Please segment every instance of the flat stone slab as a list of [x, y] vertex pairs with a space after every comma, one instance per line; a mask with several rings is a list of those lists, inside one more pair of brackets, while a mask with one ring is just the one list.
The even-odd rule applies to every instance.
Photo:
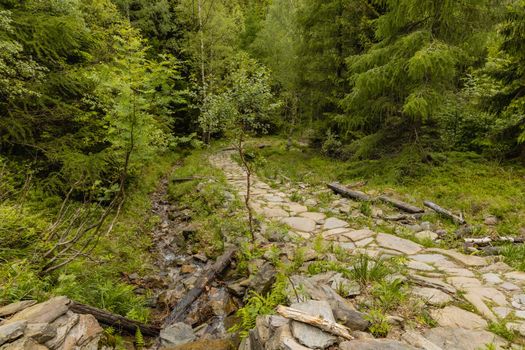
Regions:
[[462, 309], [455, 306], [446, 306], [445, 308], [431, 311], [431, 315], [437, 322], [440, 326], [445, 327], [450, 327], [463, 328], [471, 330], [481, 330], [485, 329], [488, 325], [486, 321], [480, 316], [471, 312]]
[[297, 231], [309, 232], [313, 232], [315, 230], [316, 226], [316, 222], [313, 220], [309, 218], [299, 217], [289, 217], [281, 219], [281, 223], [282, 222], [287, 225], [291, 228]]
[[511, 272], [505, 273], [505, 277], [517, 281], [525, 281], [525, 272], [517, 271], [513, 271]]
[[346, 341], [339, 344], [339, 349], [342, 350], [417, 350], [416, 348], [404, 343], [395, 340], [385, 339], [358, 339], [350, 341]]
[[450, 277], [448, 278], [448, 282], [458, 289], [462, 289], [476, 287], [481, 287], [481, 283], [478, 279], [470, 277], [463, 277], [460, 276], [456, 277]]
[[324, 238], [333, 240], [335, 236], [336, 237], [343, 235], [343, 234], [348, 232], [348, 229], [346, 228], [338, 228], [334, 229], [328, 230], [322, 232], [323, 239]]
[[268, 207], [262, 209], [262, 214], [268, 218], [274, 218], [287, 217], [290, 215], [284, 209], [278, 208], [268, 208]]
[[11, 315], [23, 310], [36, 304], [38, 302], [34, 300], [27, 300], [25, 301], [21, 301], [9, 304], [2, 307], [0, 307], [0, 317], [3, 317]]
[[444, 266], [440, 266], [440, 269], [444, 271], [446, 273], [450, 275], [452, 275], [460, 277], [475, 277], [475, 275], [471, 270], [464, 268], [448, 267]]
[[486, 273], [482, 275], [482, 276], [486, 283], [493, 284], [499, 284], [503, 282], [503, 281], [499, 276], [498, 274], [492, 273]]
[[415, 260], [411, 260], [407, 262], [407, 267], [414, 270], [425, 271], [433, 271], [436, 269], [430, 265], [426, 264], [426, 263]]
[[22, 336], [27, 325], [27, 321], [23, 320], [24, 321], [19, 321], [11, 323], [6, 325], [0, 326], [0, 346], [5, 343], [12, 341]]
[[494, 344], [498, 350], [503, 349], [506, 345], [506, 341], [500, 337], [490, 332], [483, 330], [474, 330], [457, 327], [437, 327], [428, 330], [423, 334], [427, 339], [439, 347], [444, 350], [475, 350], [486, 349], [486, 345], [490, 344]]
[[309, 218], [317, 222], [324, 221], [326, 217], [327, 216], [323, 213], [315, 212], [303, 212], [298, 215], [301, 217]]
[[450, 295], [438, 289], [425, 287], [417, 287], [412, 290], [413, 294], [421, 298], [427, 303], [434, 306], [441, 306], [446, 304], [452, 301], [454, 299]]
[[347, 233], [345, 233], [345, 236], [352, 240], [354, 242], [373, 237], [375, 234], [375, 232], [368, 229], [362, 229], [360, 230], [354, 230]]
[[418, 244], [411, 241], [388, 234], [382, 233], [377, 233], [376, 240], [379, 246], [389, 249], [396, 250], [406, 254], [416, 254], [424, 248]]
[[276, 195], [268, 194], [264, 196], [264, 199], [269, 202], [284, 202], [284, 199], [281, 197]]
[[26, 320], [30, 323], [49, 323], [55, 320], [59, 317], [67, 312], [70, 301], [68, 298], [61, 296], [59, 297], [52, 298], [45, 302], [34, 305], [19, 312], [9, 319], [3, 321], [0, 325], [10, 324], [11, 323], [22, 320]]
[[368, 245], [374, 241], [375, 240], [371, 237], [356, 241], [354, 241], [356, 246], [359, 247], [364, 247]]
[[324, 224], [323, 227], [324, 230], [330, 230], [339, 228], [348, 227], [349, 225], [347, 222], [340, 219], [333, 217], [329, 217], [331, 218], [326, 219]]
[[283, 204], [283, 206], [287, 207], [290, 212], [295, 213], [295, 215], [309, 211], [307, 210], [309, 209], [305, 206], [298, 203], [292, 203], [294, 202], [290, 203]]
[[418, 254], [411, 256], [411, 259], [422, 262], [429, 263], [433, 264], [440, 268], [447, 267], [451, 268], [458, 267], [458, 266], [449, 260], [448, 259], [448, 258], [443, 255], [439, 254]]
[[[337, 337], [323, 331], [318, 328], [311, 326], [301, 322], [292, 321], [291, 328], [292, 333], [298, 342], [310, 348], [317, 349], [324, 349], [332, 345], [337, 342]], [[291, 307], [302, 311], [314, 316], [318, 316], [331, 321], [335, 322], [335, 321], [330, 304], [326, 301], [317, 301], [312, 300], [305, 302], [292, 304]]]
[[488, 260], [482, 257], [470, 255], [466, 255], [458, 252], [454, 250], [449, 250], [437, 248], [431, 248], [426, 251], [437, 253], [448, 256], [465, 265], [473, 267], [484, 266], [488, 265]]

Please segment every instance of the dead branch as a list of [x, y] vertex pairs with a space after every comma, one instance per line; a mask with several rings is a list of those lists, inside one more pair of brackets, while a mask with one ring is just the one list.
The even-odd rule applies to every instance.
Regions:
[[370, 197], [368, 195], [363, 192], [355, 190], [352, 190], [340, 184], [340, 183], [335, 182], [327, 185], [328, 187], [338, 194], [355, 200], [366, 201], [370, 201]]
[[450, 219], [454, 222], [461, 225], [466, 224], [466, 220], [461, 216], [457, 216], [455, 215], [450, 211], [441, 207], [438, 205], [430, 201], [424, 201], [424, 205], [430, 208], [435, 211], [441, 215], [446, 217]]

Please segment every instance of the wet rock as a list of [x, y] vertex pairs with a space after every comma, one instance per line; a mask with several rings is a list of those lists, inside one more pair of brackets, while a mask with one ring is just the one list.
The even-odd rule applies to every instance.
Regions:
[[22, 336], [27, 325], [27, 321], [19, 321], [11, 323], [6, 325], [0, 326], [0, 345], [5, 343], [10, 342]]
[[[323, 331], [318, 328], [296, 321], [291, 321], [291, 327], [292, 333], [299, 343], [311, 348], [324, 349], [332, 345], [337, 342], [337, 338], [334, 336]], [[330, 305], [327, 301], [313, 301], [292, 304], [291, 307], [300, 310], [313, 316], [318, 316], [331, 321], [335, 321]]]
[[431, 313], [432, 318], [436, 320], [439, 325], [443, 327], [460, 327], [471, 330], [480, 330], [485, 329], [488, 325], [486, 321], [478, 315], [468, 311], [459, 308], [455, 306], [448, 306], [443, 309], [439, 310], [432, 310]]
[[23, 310], [36, 304], [37, 302], [33, 300], [28, 300], [24, 301], [21, 301], [6, 305], [7, 306], [0, 307], [0, 317], [3, 317], [12, 315]]
[[33, 339], [24, 337], [13, 342], [5, 345], [0, 348], [3, 350], [49, 350], [46, 346], [39, 344], [34, 340]]
[[162, 346], [175, 346], [193, 342], [196, 338], [192, 328], [188, 325], [182, 322], [180, 322], [164, 328], [160, 331], [160, 337]]
[[386, 339], [357, 339], [350, 341], [346, 341], [339, 344], [339, 349], [342, 350], [418, 350], [410, 345], [394, 340]]
[[67, 312], [70, 301], [68, 298], [62, 296], [50, 299], [45, 302], [31, 306], [19, 312], [9, 319], [3, 321], [0, 325], [3, 325], [26, 319], [29, 323], [49, 323], [55, 320], [59, 317]]
[[423, 334], [427, 339], [444, 350], [474, 350], [485, 349], [485, 346], [489, 344], [494, 344], [497, 349], [501, 349], [507, 344], [503, 339], [496, 335], [487, 331], [467, 329], [458, 327], [437, 327], [428, 330]]

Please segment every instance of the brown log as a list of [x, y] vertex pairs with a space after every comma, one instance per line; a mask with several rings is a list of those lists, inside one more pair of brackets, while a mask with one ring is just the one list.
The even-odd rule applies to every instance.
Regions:
[[335, 182], [327, 185], [327, 186], [335, 192], [345, 197], [351, 198], [351, 199], [363, 201], [370, 201], [370, 197], [366, 194], [363, 192], [355, 190], [350, 189], [347, 187], [340, 184], [340, 183]]
[[379, 200], [387, 203], [392, 205], [397, 208], [412, 214], [420, 213], [424, 212], [424, 210], [415, 206], [409, 204], [399, 200], [383, 195], [378, 197]]
[[495, 242], [502, 243], [523, 243], [525, 242], [525, 238], [521, 237], [499, 237], [495, 238], [487, 237], [483, 237], [481, 238], [464, 238], [465, 243], [468, 243], [478, 245], [488, 245]]
[[279, 305], [276, 310], [278, 314], [284, 317], [307, 324], [320, 329], [324, 331], [334, 335], [339, 336], [345, 339], [350, 340], [355, 338], [350, 334], [350, 330], [346, 327], [342, 325], [326, 319], [317, 316], [313, 316], [309, 314], [299, 310], [281, 305]]
[[205, 274], [198, 278], [194, 286], [174, 308], [164, 322], [164, 326], [166, 327], [176, 322], [184, 321], [187, 312], [191, 305], [196, 301], [206, 288], [208, 284], [215, 280], [217, 276], [223, 272], [229, 265], [236, 250], [235, 247], [230, 247], [221, 255]]
[[451, 212], [449, 210], [445, 209], [434, 203], [430, 201], [424, 201], [424, 205], [430, 208], [435, 211], [441, 215], [446, 217], [450, 219], [456, 223], [461, 225], [466, 224], [466, 221], [461, 217], [455, 215]]
[[124, 331], [130, 334], [135, 334], [137, 328], [140, 329], [141, 333], [146, 336], [157, 337], [160, 331], [160, 327], [143, 324], [139, 322], [94, 307], [73, 301], [71, 301], [70, 308], [71, 311], [79, 314], [91, 314], [101, 323], [113, 327], [119, 331]]

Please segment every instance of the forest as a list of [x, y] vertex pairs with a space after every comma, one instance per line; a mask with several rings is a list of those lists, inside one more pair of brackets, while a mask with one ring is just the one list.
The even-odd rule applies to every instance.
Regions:
[[[525, 0], [0, 0], [0, 306], [0, 349], [68, 348], [183, 349], [519, 349], [525, 346], [525, 30]], [[59, 296], [67, 296], [69, 310], [45, 321], [31, 321], [16, 332], [5, 327], [32, 308], [49, 303], [54, 310]], [[57, 322], [72, 312], [92, 314], [103, 327], [91, 338], [63, 338], [76, 332]], [[52, 324], [56, 334], [46, 339], [29, 324]]]

